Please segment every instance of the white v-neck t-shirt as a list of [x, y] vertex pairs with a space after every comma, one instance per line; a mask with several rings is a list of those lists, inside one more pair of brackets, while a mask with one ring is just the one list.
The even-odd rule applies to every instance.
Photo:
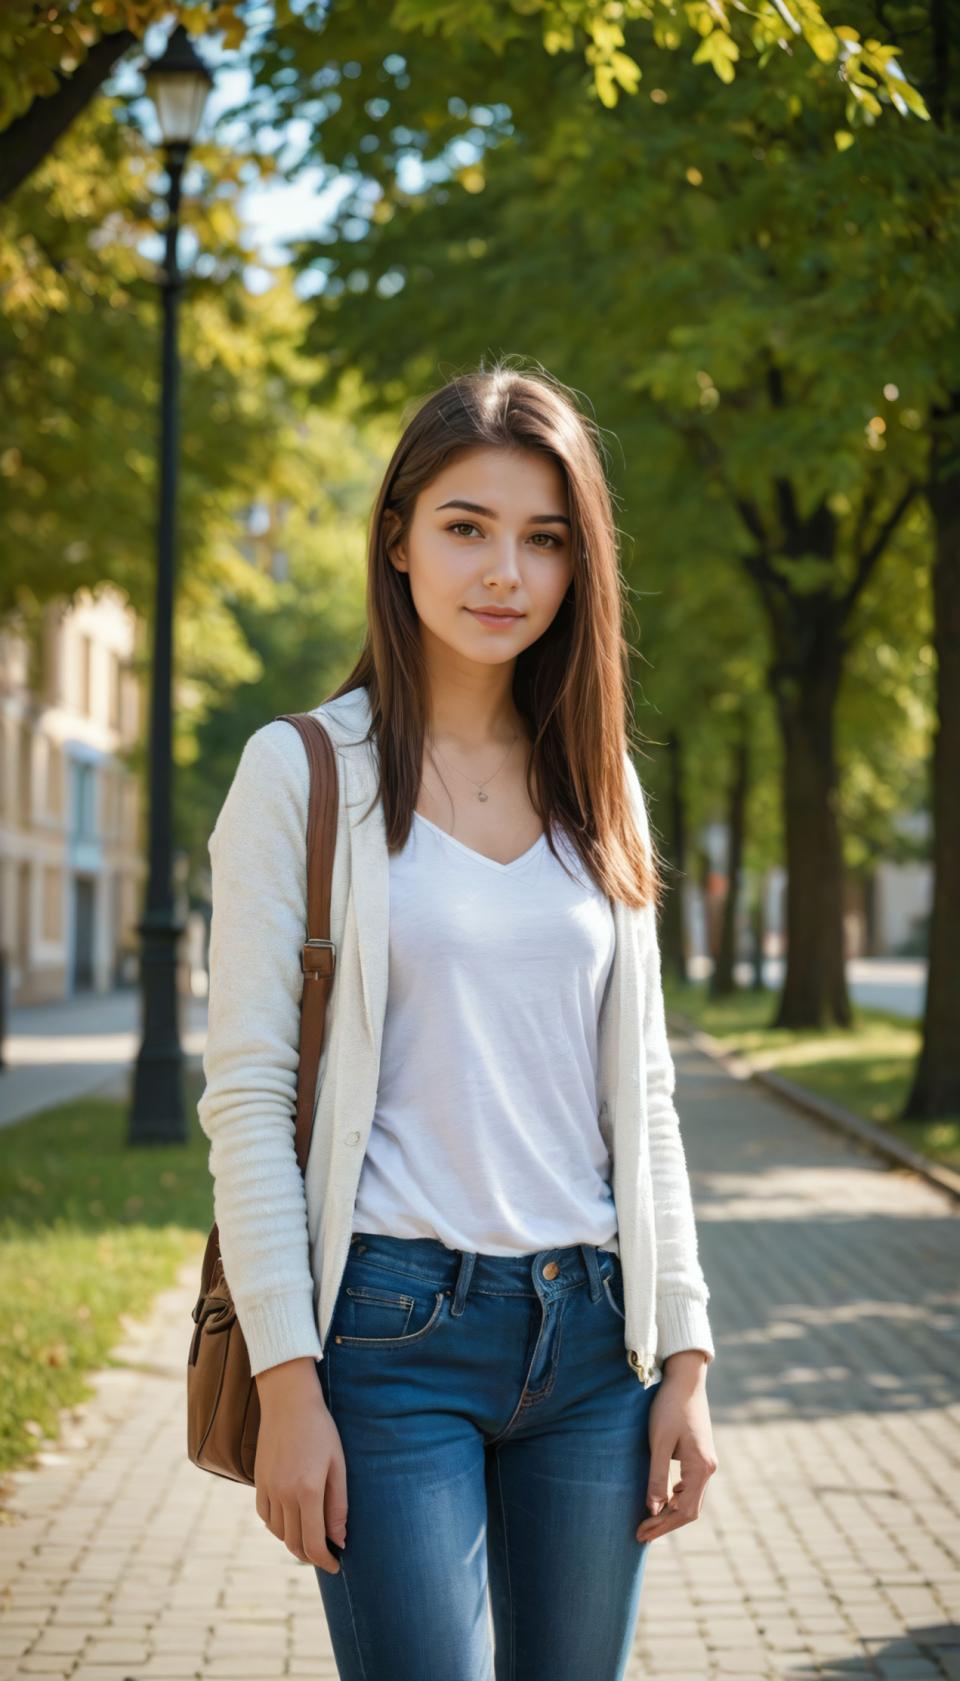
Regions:
[[390, 858], [389, 979], [376, 1108], [355, 1201], [352, 1231], [439, 1239], [449, 1247], [494, 1255], [524, 1254], [582, 1242], [603, 1246], [617, 1231], [611, 1164], [598, 1121], [598, 1020], [614, 957], [615, 927], [611, 905], [560, 830], [555, 842], [574, 879], [554, 856], [543, 833], [528, 850], [506, 865], [475, 851], [415, 811], [407, 844]]

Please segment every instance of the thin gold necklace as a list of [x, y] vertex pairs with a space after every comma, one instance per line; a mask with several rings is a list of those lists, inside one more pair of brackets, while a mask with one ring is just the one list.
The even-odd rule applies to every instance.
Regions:
[[[464, 776], [466, 780], [470, 780], [477, 791], [476, 796], [478, 800], [486, 801], [490, 798], [484, 790], [486, 786], [500, 771], [508, 758], [513, 746], [519, 736], [515, 734], [500, 766], [492, 775], [479, 784], [473, 779], [467, 776], [455, 766], [449, 766]], [[432, 742], [431, 749], [436, 751], [443, 762], [449, 764]]]

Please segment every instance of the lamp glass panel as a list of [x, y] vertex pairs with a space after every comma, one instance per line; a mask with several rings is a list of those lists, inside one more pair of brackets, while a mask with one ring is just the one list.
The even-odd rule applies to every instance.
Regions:
[[147, 78], [147, 89], [156, 107], [164, 143], [191, 143], [199, 128], [208, 91], [208, 87], [204, 79], [191, 73], [165, 72]]

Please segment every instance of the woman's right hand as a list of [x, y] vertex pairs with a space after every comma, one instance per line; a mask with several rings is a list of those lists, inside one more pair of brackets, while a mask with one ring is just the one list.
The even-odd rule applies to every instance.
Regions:
[[341, 1567], [327, 1545], [328, 1537], [342, 1548], [346, 1539], [347, 1500], [345, 1459], [339, 1433], [325, 1402], [314, 1360], [304, 1356], [270, 1368], [255, 1377], [261, 1412], [254, 1471], [257, 1512], [269, 1529], [302, 1562], [311, 1563], [335, 1575]]

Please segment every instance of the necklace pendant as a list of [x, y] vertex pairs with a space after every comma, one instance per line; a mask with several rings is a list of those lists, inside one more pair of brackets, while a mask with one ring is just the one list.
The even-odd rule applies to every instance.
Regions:
[[482, 790], [478, 790], [477, 797], [480, 800], [486, 801], [490, 797]]

